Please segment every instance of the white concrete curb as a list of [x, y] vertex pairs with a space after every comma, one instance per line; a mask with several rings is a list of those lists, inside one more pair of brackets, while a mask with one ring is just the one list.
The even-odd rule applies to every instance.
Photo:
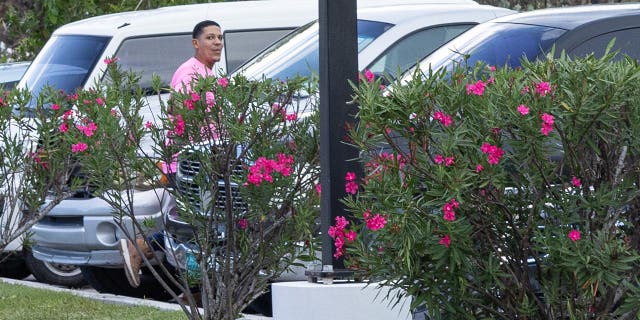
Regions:
[[[99, 293], [94, 290], [88, 291], [69, 289], [37, 282], [4, 278], [0, 277], [0, 282], [17, 285], [21, 285], [29, 287], [59, 292], [64, 292], [87, 298], [101, 301], [106, 303], [110, 303], [137, 306], [146, 306], [168, 311], [183, 311], [178, 304], [157, 301], [117, 295]], [[238, 320], [270, 320], [273, 318], [254, 315], [242, 315], [244, 316]]]

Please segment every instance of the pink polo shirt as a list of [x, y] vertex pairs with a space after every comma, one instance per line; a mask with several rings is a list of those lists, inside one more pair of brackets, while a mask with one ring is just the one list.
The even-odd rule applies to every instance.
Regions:
[[213, 75], [213, 71], [201, 62], [194, 57], [192, 57], [181, 65], [175, 72], [173, 76], [170, 84], [172, 88], [176, 91], [181, 91], [186, 88], [186, 92], [191, 91], [190, 86], [191, 81], [199, 75], [204, 77], [206, 76]]

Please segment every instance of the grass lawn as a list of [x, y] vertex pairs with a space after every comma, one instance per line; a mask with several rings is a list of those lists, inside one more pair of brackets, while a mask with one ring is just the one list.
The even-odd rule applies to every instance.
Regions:
[[155, 320], [183, 320], [187, 317], [180, 311], [163, 311], [155, 308], [142, 306], [131, 306], [106, 303], [73, 295], [69, 293], [52, 291], [4, 283], [0, 281], [0, 319], [13, 320], [27, 319], [32, 320], [48, 319], [55, 320], [62, 319], [66, 320], [77, 319], [105, 320], [109, 319], [122, 320], [140, 320], [144, 319]]

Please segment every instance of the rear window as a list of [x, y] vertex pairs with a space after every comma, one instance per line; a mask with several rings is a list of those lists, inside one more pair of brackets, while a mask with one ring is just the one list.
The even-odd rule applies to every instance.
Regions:
[[276, 29], [274, 30], [256, 30], [234, 31], [225, 32], [225, 38], [224, 42], [225, 46], [225, 53], [227, 65], [227, 72], [230, 74], [234, 72], [239, 66], [257, 54], [262, 50], [291, 32], [292, 29]]

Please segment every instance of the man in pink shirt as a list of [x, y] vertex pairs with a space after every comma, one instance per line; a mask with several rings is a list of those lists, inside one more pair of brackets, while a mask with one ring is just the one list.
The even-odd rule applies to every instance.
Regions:
[[[173, 90], [187, 93], [191, 91], [191, 83], [200, 76], [204, 77], [214, 75], [213, 68], [214, 64], [220, 60], [221, 55], [223, 48], [223, 35], [219, 24], [210, 20], [205, 20], [198, 23], [194, 28], [192, 34], [192, 44], [195, 50], [195, 55], [185, 62], [175, 71], [170, 84]], [[125, 239], [121, 239], [119, 243], [119, 248], [123, 258], [125, 273], [129, 282], [132, 287], [138, 287], [140, 283], [139, 271], [142, 263], [142, 259], [131, 240]], [[137, 238], [136, 242], [141, 252], [149, 259], [153, 257], [153, 250], [162, 250], [164, 241], [162, 233], [157, 233], [146, 241], [142, 238]], [[207, 95], [207, 99], [214, 99], [209, 97]]]
[[172, 88], [177, 91], [189, 92], [191, 82], [199, 76], [209, 76], [214, 74], [213, 69], [213, 65], [220, 60], [221, 55], [223, 48], [223, 35], [219, 24], [213, 21], [206, 20], [197, 24], [194, 28], [192, 35], [192, 44], [195, 49], [195, 55], [181, 65], [175, 72], [170, 83]]

